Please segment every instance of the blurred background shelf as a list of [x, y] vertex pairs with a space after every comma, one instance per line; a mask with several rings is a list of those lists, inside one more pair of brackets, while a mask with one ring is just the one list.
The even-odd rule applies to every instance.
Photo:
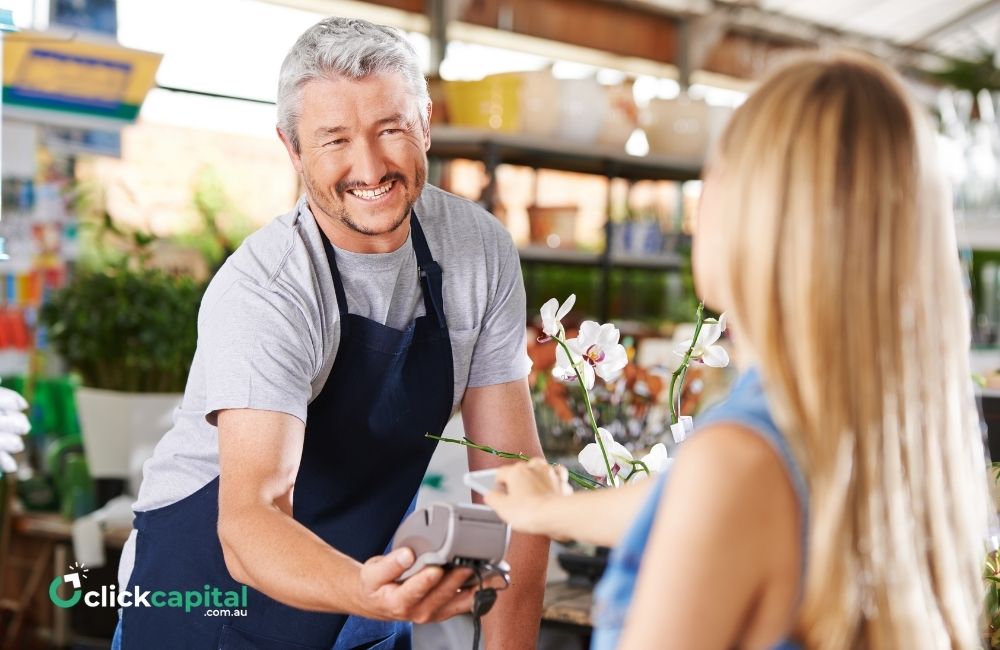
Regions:
[[[685, 294], [686, 252], [690, 247], [690, 238], [680, 232], [680, 219], [670, 226], [649, 227], [650, 214], [635, 214], [623, 217], [622, 206], [628, 204], [630, 188], [637, 184], [668, 181], [680, 184], [699, 179], [703, 167], [700, 159], [662, 154], [630, 155], [620, 148], [594, 142], [584, 143], [561, 137], [488, 130], [475, 127], [433, 124], [429, 157], [434, 163], [430, 179], [449, 188], [450, 168], [454, 161], [474, 161], [481, 165], [482, 186], [465, 193], [503, 220], [511, 199], [502, 192], [502, 170], [517, 167], [534, 170], [528, 213], [532, 233], [520, 242], [519, 253], [524, 273], [529, 306], [534, 307], [553, 295], [569, 292], [579, 293], [579, 305], [589, 316], [603, 320], [631, 318], [644, 311], [669, 319], [667, 305]], [[583, 221], [582, 211], [588, 200], [582, 195], [562, 198], [564, 205], [547, 207], [539, 192], [540, 177], [553, 172], [599, 177], [600, 183], [620, 185], [617, 200], [610, 189], [600, 202], [601, 222]], [[574, 233], [598, 231], [588, 242], [574, 241]], [[679, 190], [673, 214], [685, 214]], [[638, 218], [646, 227], [628, 220]], [[678, 305], [680, 314], [686, 306]]]
[[459, 158], [484, 161], [488, 168], [502, 163], [637, 180], [671, 180], [682, 181], [699, 179], [702, 169], [702, 161], [680, 157], [660, 155], [634, 156], [619, 150], [592, 144], [575, 143], [549, 138], [442, 125], [435, 125], [432, 129], [430, 156], [444, 159]]
[[682, 269], [684, 264], [684, 258], [680, 254], [674, 253], [659, 253], [657, 254], [633, 255], [610, 255], [610, 262], [612, 266], [630, 269], [645, 269], [671, 271]]
[[624, 255], [612, 254], [605, 261], [605, 253], [600, 253], [580, 250], [547, 248], [543, 246], [529, 246], [519, 249], [519, 255], [522, 263], [545, 263], [584, 266], [596, 266], [606, 262], [615, 267], [633, 269], [676, 270], [682, 268], [684, 260], [681, 255], [674, 253], [664, 253], [641, 255]]
[[527, 246], [519, 249], [519, 256], [522, 263], [548, 263], [581, 266], [592, 266], [601, 264], [604, 256], [600, 253], [580, 250], [550, 248], [542, 246]]

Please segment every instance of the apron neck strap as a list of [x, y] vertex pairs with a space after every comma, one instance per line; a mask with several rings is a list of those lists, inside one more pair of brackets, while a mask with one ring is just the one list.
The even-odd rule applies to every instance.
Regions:
[[342, 324], [346, 325], [348, 312], [348, 308], [345, 291], [336, 261], [335, 251], [329, 239], [326, 234], [321, 232], [323, 242], [326, 255], [332, 276], [340, 315]]
[[433, 259], [415, 211], [411, 215], [411, 233], [414, 250], [416, 255], [426, 314], [436, 320], [437, 326], [441, 329], [446, 329], [447, 325], [443, 309], [442, 270], [439, 264]]
[[[446, 329], [446, 322], [443, 310], [442, 275], [441, 267], [433, 258], [415, 211], [410, 212], [411, 237], [417, 262], [426, 314], [435, 319], [439, 328]], [[346, 294], [336, 261], [335, 251], [328, 237], [321, 232], [324, 247], [334, 284], [339, 311], [343, 322], [347, 321], [348, 309]]]

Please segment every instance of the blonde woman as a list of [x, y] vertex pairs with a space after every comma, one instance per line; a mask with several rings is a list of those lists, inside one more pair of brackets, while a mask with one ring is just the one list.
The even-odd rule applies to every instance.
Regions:
[[498, 479], [507, 491], [489, 494], [486, 501], [520, 530], [617, 546], [596, 595], [594, 648], [679, 648], [968, 649], [980, 647], [981, 570], [988, 513], [984, 454], [968, 369], [969, 327], [948, 196], [935, 165], [928, 122], [891, 70], [865, 57], [799, 59], [772, 75], [732, 117], [706, 178], [693, 258], [697, 290], [711, 308], [728, 313], [744, 370], [727, 399], [701, 420], [699, 433], [686, 443], [666, 478], [620, 489], [568, 496], [561, 474], [539, 461], [505, 468]]

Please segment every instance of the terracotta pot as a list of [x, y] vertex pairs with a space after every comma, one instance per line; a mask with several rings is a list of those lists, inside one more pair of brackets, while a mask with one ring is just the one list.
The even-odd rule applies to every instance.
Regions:
[[575, 248], [575, 236], [576, 218], [578, 211], [577, 206], [541, 206], [533, 205], [528, 208], [530, 235], [531, 244], [547, 246], [551, 248]]

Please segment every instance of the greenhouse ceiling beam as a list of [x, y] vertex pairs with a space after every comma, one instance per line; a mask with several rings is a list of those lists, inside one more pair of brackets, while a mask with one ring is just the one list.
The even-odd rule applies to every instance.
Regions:
[[606, 0], [477, 0], [458, 12], [458, 21], [498, 29], [502, 27], [499, 18], [506, 15], [512, 32], [613, 53], [618, 56], [643, 59], [677, 67], [679, 81], [685, 86], [695, 71], [703, 70], [743, 79], [752, 79], [760, 75], [774, 56], [793, 48], [815, 48], [815, 41], [804, 37], [797, 39], [748, 31], [731, 19], [732, 12], [715, 9], [705, 14], [678, 14], [647, 4]]
[[[609, 52], [621, 56], [642, 58], [679, 67], [683, 79], [699, 68], [741, 78], [756, 78], [772, 57], [791, 49], [831, 46], [859, 48], [907, 67], [928, 67], [939, 61], [939, 56], [925, 48], [896, 43], [854, 32], [844, 31], [733, 0], [701, 0], [687, 4], [691, 11], [681, 12], [634, 0], [446, 0], [453, 19], [473, 24]], [[377, 0], [381, 3], [398, 7], [415, 0]]]
[[[329, 14], [354, 15], [429, 35], [440, 44], [477, 27], [607, 53], [619, 57], [673, 68], [682, 82], [699, 70], [741, 79], [756, 79], [776, 57], [792, 49], [847, 46], [864, 49], [906, 68], [933, 68], [940, 58], [924, 48], [894, 44], [875, 38], [839, 30], [746, 4], [724, 0], [703, 0], [688, 5], [704, 13], [691, 12], [681, 13], [634, 0], [373, 0], [367, 3], [350, 0], [266, 0], [273, 3]], [[439, 18], [445, 14], [444, 31]]]

